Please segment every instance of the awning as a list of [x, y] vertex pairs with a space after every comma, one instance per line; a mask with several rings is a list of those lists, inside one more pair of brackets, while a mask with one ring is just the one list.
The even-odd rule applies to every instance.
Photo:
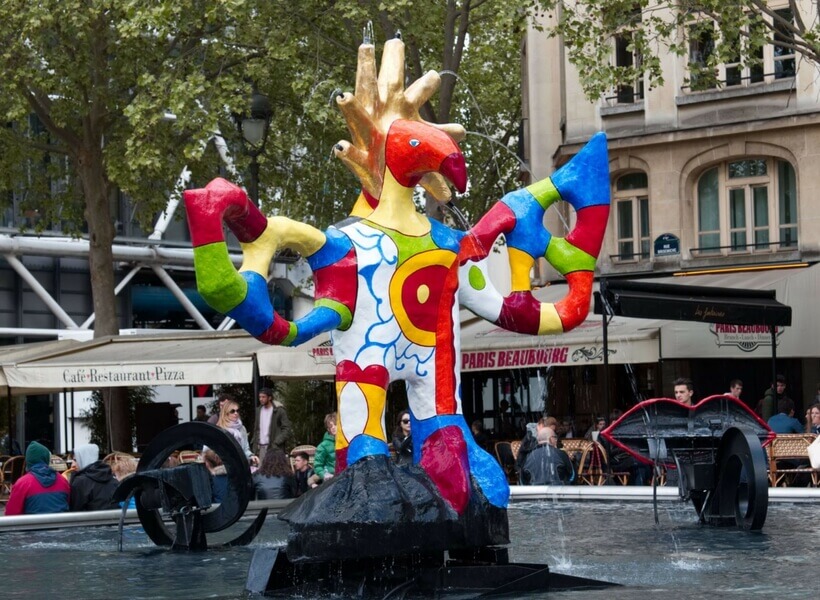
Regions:
[[[537, 336], [512, 333], [463, 310], [461, 314], [462, 372], [484, 371], [557, 365], [564, 366], [603, 364], [602, 322], [592, 316], [570, 333], [552, 336]], [[328, 334], [324, 334], [295, 348], [272, 346], [259, 351], [257, 357], [259, 374], [279, 379], [333, 379], [335, 371], [333, 352]], [[659, 329], [663, 322], [616, 317], [609, 323], [609, 363], [616, 364], [657, 362], [659, 357]], [[543, 302], [558, 302], [567, 292], [567, 284], [555, 284], [534, 291], [535, 298]]]
[[[667, 277], [651, 280], [654, 282], [709, 287], [727, 287], [739, 290], [774, 290], [776, 300], [792, 308], [792, 325], [776, 327], [776, 353], [778, 358], [820, 358], [820, 320], [818, 316], [817, 302], [820, 297], [820, 264], [810, 267]], [[702, 323], [669, 321], [661, 327], [661, 356], [666, 359], [715, 358], [770, 358], [772, 353], [770, 328], [763, 325], [751, 325], [745, 326], [720, 323]]]
[[244, 332], [191, 332], [180, 334], [163, 334], [111, 336], [75, 344], [47, 357], [19, 361], [3, 367], [8, 386], [15, 389], [20, 388], [44, 390], [170, 385], [188, 385], [222, 383], [247, 383], [253, 381], [253, 357], [264, 345]]
[[11, 394], [24, 395], [30, 393], [36, 393], [40, 388], [29, 389], [23, 388], [10, 389], [6, 374], [6, 370], [14, 367], [16, 363], [34, 360], [40, 358], [62, 353], [80, 345], [79, 341], [66, 339], [15, 345], [4, 346], [0, 347], [0, 393], [7, 395]]

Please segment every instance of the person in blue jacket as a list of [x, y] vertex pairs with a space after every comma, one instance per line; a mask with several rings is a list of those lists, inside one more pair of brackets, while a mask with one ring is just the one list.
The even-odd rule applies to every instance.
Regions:
[[778, 400], [778, 414], [773, 415], [768, 421], [769, 426], [776, 434], [804, 433], [804, 426], [794, 416], [794, 402], [790, 398], [786, 397]]

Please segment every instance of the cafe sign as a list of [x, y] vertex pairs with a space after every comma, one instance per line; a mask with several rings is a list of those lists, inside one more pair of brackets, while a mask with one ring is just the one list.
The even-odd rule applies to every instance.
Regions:
[[[751, 352], [760, 347], [771, 347], [772, 339], [770, 328], [764, 325], [743, 325], [721, 324], [710, 324], [709, 330], [715, 337], [715, 342], [718, 347], [736, 347], [745, 352]], [[784, 331], [785, 327], [777, 327], [775, 335], [777, 344], [779, 345], [779, 338]]]

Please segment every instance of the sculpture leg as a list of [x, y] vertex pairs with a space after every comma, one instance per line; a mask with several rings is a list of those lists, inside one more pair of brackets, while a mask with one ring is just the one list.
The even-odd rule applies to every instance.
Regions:
[[389, 382], [389, 375], [385, 367], [378, 365], [371, 365], [363, 369], [351, 361], [344, 360], [337, 365], [336, 389], [338, 398], [336, 448], [336, 473], [340, 472], [350, 465], [365, 457], [377, 455], [389, 455], [384, 419], [387, 387]]

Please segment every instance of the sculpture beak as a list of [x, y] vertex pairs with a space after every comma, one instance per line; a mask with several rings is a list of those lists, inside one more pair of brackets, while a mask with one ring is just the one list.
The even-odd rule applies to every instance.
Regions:
[[439, 169], [439, 173], [448, 179], [460, 193], [466, 192], [467, 178], [467, 171], [465, 161], [462, 152], [454, 152], [445, 158], [442, 162]]

